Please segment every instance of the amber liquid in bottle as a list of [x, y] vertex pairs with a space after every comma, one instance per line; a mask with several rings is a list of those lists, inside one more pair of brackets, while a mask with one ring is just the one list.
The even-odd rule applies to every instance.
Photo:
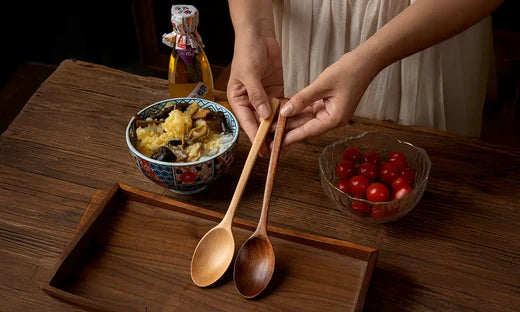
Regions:
[[213, 79], [211, 69], [206, 55], [203, 49], [199, 47], [199, 53], [196, 55], [191, 64], [185, 64], [181, 57], [177, 53], [177, 52], [174, 48], [170, 56], [168, 75], [169, 93], [171, 98], [187, 97], [195, 88], [200, 81], [207, 85], [208, 91], [204, 98], [212, 101], [214, 100], [213, 89]]

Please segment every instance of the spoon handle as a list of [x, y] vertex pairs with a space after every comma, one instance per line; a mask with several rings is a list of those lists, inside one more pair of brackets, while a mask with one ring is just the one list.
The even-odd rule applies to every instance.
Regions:
[[[275, 175], [280, 154], [283, 139], [286, 126], [287, 118], [283, 117], [278, 113], [278, 119], [275, 132], [273, 143], [273, 147], [271, 151], [270, 159], [266, 181], [264, 194], [261, 214], [257, 228], [257, 232], [260, 232], [266, 235], [268, 212], [269, 206], [273, 188], [274, 184]], [[280, 108], [289, 100], [285, 98], [281, 100]]]
[[229, 207], [221, 223], [222, 226], [226, 228], [231, 228], [232, 220], [243, 193], [253, 167], [257, 158], [260, 149], [264, 141], [275, 116], [280, 103], [280, 99], [273, 98], [271, 101], [271, 115], [266, 119], [262, 120], [245, 163], [231, 202]]

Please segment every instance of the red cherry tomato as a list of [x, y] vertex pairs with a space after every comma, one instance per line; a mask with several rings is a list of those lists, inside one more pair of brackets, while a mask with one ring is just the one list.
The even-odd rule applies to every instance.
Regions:
[[391, 185], [393, 190], [395, 191], [400, 189], [401, 187], [405, 186], [409, 186], [409, 181], [405, 178], [401, 176], [399, 177], [398, 177], [393, 181]]
[[398, 170], [392, 163], [384, 163], [381, 168], [380, 173], [380, 180], [385, 184], [390, 186], [397, 176]]
[[412, 185], [415, 179], [415, 172], [409, 168], [404, 168], [399, 171], [399, 176], [402, 177], [403, 177], [408, 180], [410, 185]]
[[408, 166], [406, 160], [404, 160], [400, 158], [391, 158], [390, 160], [389, 158], [389, 163], [393, 164], [398, 170], [403, 169], [407, 167]]
[[394, 152], [390, 153], [388, 158], [390, 162], [393, 159], [401, 159], [406, 162], [406, 158], [404, 154], [401, 152]]
[[352, 162], [347, 160], [343, 160], [337, 165], [336, 170], [336, 172], [339, 177], [343, 179], [348, 179], [352, 176], [356, 174], [356, 168]]
[[385, 206], [383, 205], [373, 205], [371, 212], [371, 216], [375, 218], [380, 218], [385, 216], [386, 212]]
[[354, 163], [358, 163], [361, 158], [361, 153], [357, 148], [353, 147], [349, 147], [345, 149], [343, 153], [343, 160], [348, 160]]
[[365, 197], [366, 191], [367, 188], [370, 182], [369, 181], [367, 177], [360, 175], [356, 175], [351, 178], [349, 182], [349, 186], [348, 186], [351, 193], [356, 196]]
[[381, 156], [375, 151], [370, 151], [366, 153], [365, 153], [363, 157], [363, 162], [367, 162], [375, 164], [377, 166], [379, 166], [381, 162]]
[[402, 187], [396, 191], [393, 197], [393, 199], [400, 199], [406, 196], [410, 193], [412, 192], [412, 188], [409, 186], [407, 185]]
[[340, 190], [348, 194], [349, 192], [348, 186], [349, 182], [346, 180], [342, 180], [344, 179], [340, 180], [336, 183], [336, 187]]
[[368, 186], [366, 195], [368, 200], [374, 202], [381, 202], [388, 201], [390, 196], [390, 193], [388, 189], [384, 184], [380, 183], [373, 183]]
[[[351, 206], [354, 211], [361, 215], [365, 215], [369, 213], [370, 213], [371, 207], [371, 205], [367, 203], [361, 202], [352, 202]], [[358, 198], [357, 195], [356, 198]]]
[[368, 162], [365, 162], [360, 165], [358, 169], [359, 175], [361, 175], [366, 176], [369, 180], [370, 181], [374, 181], [378, 176], [378, 169], [376, 165], [372, 163]]

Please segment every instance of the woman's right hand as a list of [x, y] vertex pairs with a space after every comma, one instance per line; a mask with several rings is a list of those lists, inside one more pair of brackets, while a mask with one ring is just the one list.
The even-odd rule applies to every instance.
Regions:
[[[235, 39], [235, 47], [230, 76], [227, 89], [227, 96], [231, 106], [241, 125], [251, 141], [253, 141], [259, 126], [260, 120], [268, 117], [271, 113], [270, 104], [270, 99], [274, 97], [279, 97], [283, 96], [283, 73], [280, 47], [274, 36], [269, 36], [261, 35], [253, 31], [237, 32]], [[268, 157], [268, 148], [264, 143], [260, 151], [260, 156], [264, 157]]]

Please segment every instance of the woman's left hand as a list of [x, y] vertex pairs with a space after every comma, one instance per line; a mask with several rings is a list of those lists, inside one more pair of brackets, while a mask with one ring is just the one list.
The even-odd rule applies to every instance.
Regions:
[[292, 97], [282, 109], [281, 116], [288, 117], [287, 130], [283, 144], [285, 146], [322, 134], [329, 130], [346, 125], [352, 117], [357, 106], [366, 89], [379, 70], [375, 64], [370, 64], [365, 56], [353, 51], [346, 54], [322, 72], [315, 81]]

